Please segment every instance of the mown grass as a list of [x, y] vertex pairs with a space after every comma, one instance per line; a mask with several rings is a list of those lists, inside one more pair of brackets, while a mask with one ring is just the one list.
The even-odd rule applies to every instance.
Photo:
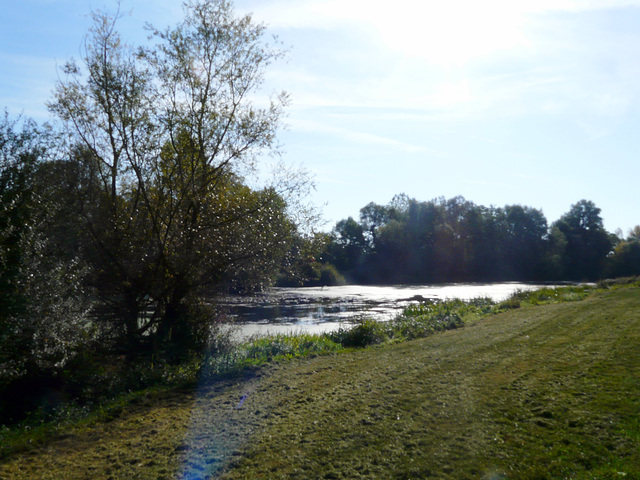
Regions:
[[[96, 377], [83, 388], [98, 390], [84, 394], [96, 399], [89, 403], [62, 403], [55, 408], [45, 408], [32, 412], [26, 420], [12, 427], [0, 426], [0, 459], [16, 452], [23, 451], [62, 435], [69, 429], [75, 427], [87, 428], [101, 421], [109, 421], [128, 404], [140, 397], [152, 395], [176, 388], [186, 388], [200, 381], [213, 381], [217, 378], [241, 377], [244, 371], [270, 363], [310, 356], [333, 354], [345, 349], [358, 348], [390, 342], [398, 342], [426, 337], [438, 332], [461, 327], [487, 315], [495, 314], [512, 308], [583, 299], [593, 288], [580, 286], [549, 288], [534, 291], [519, 291], [503, 302], [497, 303], [485, 296], [466, 301], [454, 299], [408, 305], [399, 316], [388, 322], [379, 322], [363, 317], [333, 332], [315, 335], [299, 332], [255, 337], [236, 345], [230, 343], [231, 335], [220, 335], [207, 356], [178, 365], [171, 365], [155, 362], [132, 365], [125, 374], [106, 365], [93, 365], [91, 375]], [[609, 282], [604, 288], [631, 283], [626, 279], [621, 282]]]
[[291, 385], [291, 407], [278, 409], [222, 479], [254, 478], [434, 478], [587, 479], [640, 478], [640, 433], [638, 419], [640, 412], [640, 293], [637, 288], [598, 293], [582, 302], [552, 304], [536, 309], [513, 309], [467, 328], [410, 342], [363, 350], [349, 356], [313, 362], [313, 375]]
[[[224, 478], [490, 478], [640, 478], [634, 455], [640, 446], [639, 323], [639, 288], [610, 286], [606, 290], [568, 288], [517, 294], [516, 298], [497, 304], [481, 298], [470, 302], [451, 301], [410, 307], [401, 317], [383, 324], [362, 320], [351, 328], [328, 335], [278, 335], [249, 341], [223, 355], [211, 356], [199, 371], [199, 389], [184, 389], [191, 374], [181, 376], [182, 390], [160, 388], [132, 393], [104, 406], [87, 416], [70, 414], [67, 420], [27, 429], [3, 431], [0, 445], [6, 456], [0, 465], [0, 478], [204, 478], [227, 469]], [[34, 435], [36, 428], [50, 428], [49, 433]], [[455, 329], [436, 336], [449, 325]], [[525, 308], [545, 304], [543, 308]]]

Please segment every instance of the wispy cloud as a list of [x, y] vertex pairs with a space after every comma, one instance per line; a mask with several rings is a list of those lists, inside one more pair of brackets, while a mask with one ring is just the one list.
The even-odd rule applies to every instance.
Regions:
[[365, 145], [369, 147], [384, 147], [393, 150], [397, 150], [408, 153], [436, 153], [424, 146], [412, 144], [395, 139], [366, 132], [363, 132], [310, 120], [298, 119], [289, 127], [293, 130], [299, 132], [308, 132], [325, 134], [337, 137], [350, 143]]

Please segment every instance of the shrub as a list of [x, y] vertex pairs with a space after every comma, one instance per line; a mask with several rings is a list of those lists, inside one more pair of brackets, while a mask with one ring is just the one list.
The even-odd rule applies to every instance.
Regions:
[[346, 347], [351, 347], [360, 348], [381, 343], [390, 338], [387, 325], [371, 319], [361, 319], [352, 327], [342, 327], [336, 331], [327, 334], [328, 338], [334, 342]]
[[424, 317], [408, 317], [400, 316], [393, 320], [393, 328], [394, 336], [399, 336], [408, 340], [425, 337], [431, 335], [435, 331], [432, 324], [429, 322], [422, 321]]
[[299, 267], [293, 272], [281, 272], [276, 281], [276, 286], [281, 287], [297, 287], [338, 286], [345, 285], [346, 281], [343, 275], [341, 275], [333, 265], [321, 263], [307, 263]]
[[203, 363], [202, 373], [204, 377], [233, 374], [247, 367], [259, 365], [282, 358], [292, 358], [304, 356], [331, 353], [338, 350], [342, 347], [324, 335], [318, 335], [299, 333], [290, 333], [256, 337], [223, 352], [213, 352]]
[[489, 313], [497, 303], [490, 297], [477, 297], [471, 299], [467, 302], [466, 302], [469, 306], [474, 307], [479, 310], [477, 313]]
[[420, 315], [411, 315], [413, 311], [409, 309], [409, 315], [400, 315], [391, 322], [394, 337], [401, 337], [409, 340], [428, 336], [436, 332], [459, 328], [464, 326], [461, 316], [458, 313], [436, 309], [432, 312]]
[[331, 265], [327, 264], [323, 264], [320, 268], [319, 282], [321, 286], [338, 286], [345, 285], [346, 281], [344, 277]]
[[497, 305], [497, 309], [500, 310], [516, 309], [521, 307], [521, 300], [517, 297], [513, 296], [501, 302]]

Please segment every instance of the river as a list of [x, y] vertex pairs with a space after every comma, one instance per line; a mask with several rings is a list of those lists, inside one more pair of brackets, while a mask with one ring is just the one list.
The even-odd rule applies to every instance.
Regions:
[[517, 290], [535, 290], [544, 285], [514, 283], [467, 284], [371, 286], [353, 285], [329, 287], [285, 288], [274, 288], [265, 293], [249, 297], [228, 297], [219, 304], [230, 322], [237, 326], [240, 339], [255, 335], [298, 332], [320, 333], [335, 330], [361, 316], [366, 316], [381, 321], [389, 320], [399, 314], [406, 305], [425, 299], [435, 299], [442, 300], [456, 298], [467, 300], [479, 297], [489, 297], [496, 301], [504, 300]]

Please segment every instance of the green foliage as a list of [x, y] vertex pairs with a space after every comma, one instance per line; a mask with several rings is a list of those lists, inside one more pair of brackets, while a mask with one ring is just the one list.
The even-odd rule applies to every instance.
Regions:
[[346, 281], [344, 277], [338, 272], [336, 268], [331, 265], [323, 264], [320, 269], [320, 273], [319, 282], [321, 286], [336, 286], [345, 285]]
[[357, 321], [354, 326], [341, 327], [337, 330], [326, 334], [330, 340], [345, 347], [359, 348], [382, 343], [390, 338], [390, 334], [387, 324], [370, 319], [364, 318]]
[[497, 309], [500, 310], [505, 310], [516, 309], [521, 307], [521, 299], [520, 299], [516, 297], [511, 297], [501, 302], [497, 305]]
[[[331, 266], [325, 263], [321, 257], [329, 240], [329, 234], [314, 232], [310, 235], [293, 234], [290, 244], [289, 251], [285, 253], [276, 282], [276, 286], [287, 287], [296, 287], [316, 285], [320, 285], [320, 270], [325, 267], [330, 268]], [[341, 280], [340, 276], [335, 277], [335, 284], [339, 284]]]
[[483, 297], [479, 296], [471, 299], [466, 302], [469, 306], [474, 307], [478, 310], [478, 313], [489, 313], [492, 309], [496, 302], [490, 297], [485, 296]]
[[87, 268], [79, 254], [74, 231], [76, 217], [66, 194], [66, 177], [63, 163], [50, 160], [52, 133], [30, 121], [10, 120], [6, 113], [0, 124], [0, 404], [0, 420], [20, 417], [27, 410], [38, 407], [41, 402], [50, 403], [51, 392], [57, 389], [62, 370], [84, 349], [94, 346], [97, 333], [90, 320], [91, 290], [85, 283]]
[[392, 320], [390, 326], [393, 332], [394, 337], [400, 337], [409, 340], [428, 336], [436, 332], [459, 328], [465, 326], [461, 316], [468, 315], [471, 310], [480, 309], [485, 303], [485, 301], [476, 301], [482, 306], [475, 306], [469, 303], [458, 300], [451, 300], [444, 302], [428, 302], [408, 306], [404, 309], [402, 314]]
[[17, 122], [10, 119], [6, 111], [4, 117], [0, 123], [0, 322], [23, 309], [26, 299], [19, 286], [23, 261], [23, 246], [21, 241], [26, 234], [31, 218], [34, 201], [33, 172], [39, 156], [38, 146], [32, 145], [35, 126], [26, 124], [21, 131], [17, 131]]
[[[314, 245], [303, 245], [306, 241], [302, 239], [296, 239], [298, 253], [290, 252], [289, 259], [293, 258], [293, 262], [283, 266], [275, 284], [280, 287], [292, 287], [337, 286], [344, 285], [346, 281], [343, 275], [338, 271], [334, 265], [320, 261], [317, 261], [315, 255], [320, 255], [320, 247], [318, 244]], [[325, 241], [315, 239], [319, 243]]]
[[610, 234], [604, 229], [600, 211], [592, 201], [582, 200], [571, 206], [571, 209], [552, 225], [552, 229], [561, 232], [566, 243], [565, 250], [559, 253], [563, 258], [563, 278], [579, 281], [586, 280], [596, 280], [602, 275], [605, 264], [605, 260], [613, 245]]
[[348, 219], [339, 221], [332, 231], [330, 241], [327, 246], [326, 254], [330, 262], [337, 267], [338, 270], [348, 276], [352, 276], [357, 269], [362, 266], [368, 247], [365, 239], [363, 227], [350, 216]]
[[[544, 214], [539, 209], [518, 205], [507, 205], [502, 208], [478, 206], [460, 196], [449, 199], [437, 198], [424, 203], [405, 196], [396, 196], [387, 206], [370, 203], [362, 209], [359, 224], [351, 218], [337, 222], [326, 250], [326, 258], [350, 279], [363, 283], [419, 283], [511, 281], [571, 281], [594, 280], [603, 275], [614, 237], [604, 229], [599, 209], [591, 201], [581, 200], [549, 228]], [[617, 269], [632, 268], [621, 251]], [[635, 253], [625, 252], [626, 258], [635, 258]]]
[[602, 289], [619, 288], [633, 285], [640, 286], [640, 276], [635, 276], [631, 277], [620, 277], [612, 279], [607, 279], [599, 281], [597, 285], [598, 289]]
[[119, 17], [97, 12], [86, 40], [83, 59], [66, 63], [49, 108], [64, 124], [69, 161], [77, 172], [72, 192], [80, 214], [81, 253], [91, 269], [86, 283], [94, 288], [94, 318], [107, 342], [131, 355], [148, 348], [174, 362], [207, 344], [206, 314], [198, 303], [203, 292], [251, 292], [272, 284], [298, 230], [311, 213], [300, 207], [300, 198], [310, 184], [305, 174], [281, 168], [274, 182], [253, 188], [257, 157], [277, 150], [275, 135], [288, 100], [284, 92], [260, 108], [250, 101], [260, 89], [266, 67], [284, 56], [277, 43], [265, 38], [265, 26], [253, 23], [250, 17], [236, 17], [230, 2], [219, 0], [184, 3], [184, 20], [165, 30], [148, 29], [155, 42], [151, 47], [132, 48], [123, 42], [116, 29]]
[[321, 355], [334, 353], [342, 349], [340, 345], [324, 335], [316, 335], [297, 332], [299, 333], [267, 335], [251, 339], [222, 351], [212, 352], [204, 361], [201, 375], [206, 378], [221, 376], [233, 375], [247, 368], [259, 366], [271, 361], [288, 360], [299, 357], [314, 355]]
[[322, 263], [317, 263], [315, 262], [307, 268], [307, 276], [303, 286], [337, 286], [344, 285], [346, 282], [345, 278], [341, 275], [333, 265]]
[[464, 323], [462, 317], [473, 312], [485, 311], [486, 307], [486, 301], [479, 302], [478, 307], [459, 300], [454, 300], [440, 303], [429, 303], [413, 304], [405, 308], [401, 314], [386, 323], [364, 318], [359, 320], [352, 326], [342, 327], [336, 331], [327, 334], [333, 341], [345, 347], [361, 348], [366, 346], [379, 344], [387, 341], [408, 340], [425, 337], [435, 333], [463, 327]]
[[607, 275], [610, 277], [626, 277], [636, 275], [640, 275], [640, 241], [631, 235], [628, 241], [621, 241], [614, 249], [613, 254], [608, 257], [607, 262]]
[[270, 335], [256, 339], [242, 346], [241, 349], [245, 358], [254, 361], [270, 361], [279, 357], [292, 358], [314, 354], [319, 354], [330, 353], [336, 351], [338, 346], [322, 335], [314, 335], [301, 333], [295, 334], [286, 334]]
[[515, 291], [507, 301], [512, 299], [522, 304], [539, 305], [550, 303], [555, 303], [577, 301], [582, 300], [593, 291], [594, 287], [587, 285], [575, 285], [571, 286], [567, 286], [551, 288], [545, 288], [523, 291]]

